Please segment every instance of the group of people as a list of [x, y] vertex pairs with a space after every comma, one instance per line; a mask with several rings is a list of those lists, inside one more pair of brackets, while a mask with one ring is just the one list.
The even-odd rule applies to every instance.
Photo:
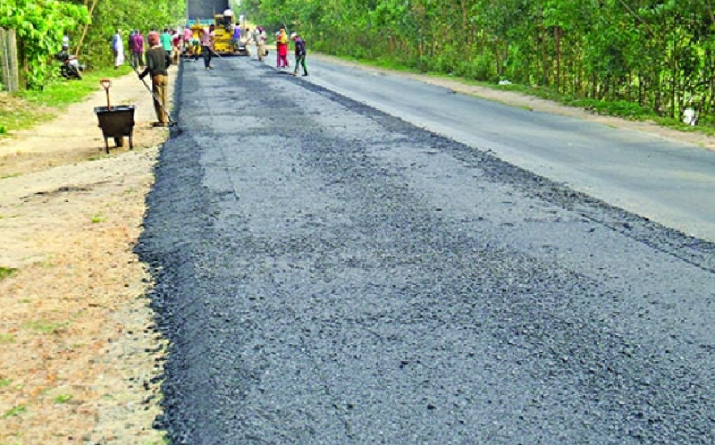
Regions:
[[[172, 62], [178, 62], [179, 53], [178, 49], [180, 42], [176, 37], [176, 33], [166, 27], [162, 34], [154, 30], [148, 33], [147, 40], [149, 48], [145, 53], [144, 38], [140, 30], [133, 30], [130, 34], [128, 41], [128, 46], [131, 53], [130, 63], [142, 80], [148, 75], [151, 75], [152, 89], [155, 110], [158, 120], [151, 125], [158, 127], [167, 127], [170, 121], [167, 109], [168, 68]], [[121, 29], [117, 29], [111, 40], [111, 47], [114, 57], [114, 66], [116, 70], [125, 63], [124, 49], [124, 43]], [[141, 72], [137, 71], [140, 67], [145, 69]]]
[[215, 25], [212, 25], [202, 28], [197, 39], [195, 38], [190, 28], [185, 28], [184, 39], [187, 50], [187, 55], [192, 56], [194, 61], [197, 61], [200, 52], [203, 58], [205, 69], [210, 70], [214, 68], [211, 64], [212, 57], [215, 52], [214, 44], [215, 40]]
[[[135, 67], [144, 67], [145, 39], [140, 30], [132, 30], [128, 38], [128, 45], [130, 57], [130, 64]], [[173, 63], [177, 63], [181, 50], [182, 37], [174, 29], [165, 28], [162, 33], [155, 31], [150, 32], [157, 33], [160, 37], [160, 43], [164, 49], [171, 57]], [[117, 69], [125, 63], [124, 43], [121, 29], [117, 29], [111, 41], [111, 48], [113, 52], [115, 69]]]
[[308, 72], [306, 64], [306, 45], [304, 40], [294, 31], [289, 38], [285, 29], [282, 27], [276, 35], [277, 63], [277, 68], [286, 68], [290, 66], [288, 59], [288, 41], [290, 40], [294, 42], [295, 63], [296, 65], [292, 75], [297, 75], [300, 66], [303, 70], [303, 76], [308, 76]]
[[[151, 125], [158, 127], [167, 127], [170, 121], [167, 109], [168, 68], [172, 63], [177, 65], [182, 49], [197, 62], [199, 53], [203, 56], [205, 70], [212, 70], [211, 61], [214, 52], [215, 26], [211, 25], [200, 31], [197, 39], [189, 27], [185, 27], [182, 34], [168, 28], [161, 33], [154, 31], [148, 32], [147, 39], [149, 49], [145, 51], [144, 38], [140, 30], [134, 30], [130, 33], [128, 44], [131, 54], [131, 63], [142, 81], [149, 74], [151, 78], [155, 109], [158, 121]], [[285, 29], [281, 28], [276, 35], [277, 61], [277, 68], [289, 68], [288, 56], [288, 40], [294, 41], [295, 61], [295, 68], [292, 74], [297, 76], [300, 66], [303, 70], [303, 76], [308, 76], [306, 61], [306, 43], [295, 31], [288, 37]], [[252, 32], [246, 28], [246, 35], [256, 44], [258, 60], [263, 61], [267, 53], [266, 48], [267, 37], [263, 27], [259, 26]], [[124, 46], [121, 29], [117, 30], [111, 41], [111, 47], [114, 54], [115, 69], [124, 64]], [[237, 26], [233, 35], [236, 44], [240, 41], [241, 31]], [[144, 68], [141, 73], [136, 69], [140, 67]]]

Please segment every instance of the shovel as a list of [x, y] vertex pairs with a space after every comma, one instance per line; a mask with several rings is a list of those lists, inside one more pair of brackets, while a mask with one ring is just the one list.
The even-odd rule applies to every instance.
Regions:
[[111, 111], [109, 89], [111, 86], [111, 80], [107, 78], [104, 78], [100, 80], [100, 84], [104, 89], [106, 93], [107, 103], [107, 107], [108, 111]]

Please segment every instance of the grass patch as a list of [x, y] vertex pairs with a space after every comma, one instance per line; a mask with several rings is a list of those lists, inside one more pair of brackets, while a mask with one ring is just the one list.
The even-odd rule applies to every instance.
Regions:
[[70, 395], [64, 394], [63, 395], [59, 395], [54, 399], [54, 403], [57, 404], [63, 404], [68, 402], [72, 400], [74, 396]]
[[12, 344], [16, 342], [16, 335], [14, 334], [0, 334], [0, 345], [7, 344]]
[[106, 221], [106, 217], [100, 214], [97, 214], [92, 216], [91, 221], [93, 223], [100, 223]]
[[0, 282], [4, 279], [9, 278], [13, 276], [17, 273], [18, 269], [10, 268], [0, 267]]
[[148, 442], [147, 442], [143, 445], [168, 445], [170, 444], [170, 440], [167, 435], [163, 435], [160, 439], [154, 441]]
[[2, 418], [7, 418], [15, 416], [18, 416], [23, 413], [27, 410], [25, 406], [23, 405], [19, 405], [12, 408], [3, 414]]
[[12, 174], [7, 174], [0, 176], [0, 179], [6, 179], [10, 178], [17, 177], [21, 176], [21, 173], [10, 173]]
[[6, 378], [2, 378], [1, 380], [0, 378], [0, 387], [6, 387], [10, 385], [12, 381], [11, 380]]
[[99, 80], [103, 78], [112, 78], [126, 75], [132, 71], [131, 67], [124, 66], [117, 70], [110, 68], [87, 72], [82, 80], [73, 80], [57, 79], [49, 83], [41, 90], [27, 90], [12, 95], [4, 93], [0, 95], [0, 128], [4, 129], [0, 134], [30, 128], [35, 125], [49, 120], [56, 116], [61, 110], [74, 103], [82, 101], [89, 94], [100, 90]]
[[24, 324], [25, 328], [33, 330], [43, 334], [56, 334], [58, 333], [67, 326], [67, 323], [63, 323], [49, 322], [45, 320], [34, 320], [36, 321], [31, 321]]

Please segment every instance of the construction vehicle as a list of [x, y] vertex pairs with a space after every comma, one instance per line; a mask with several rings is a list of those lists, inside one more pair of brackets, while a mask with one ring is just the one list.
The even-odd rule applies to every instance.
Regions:
[[[250, 55], [248, 48], [248, 39], [242, 14], [238, 20], [229, 6], [229, 0], [187, 0], [189, 25], [195, 39], [200, 40], [202, 30], [214, 24], [214, 51], [221, 56], [229, 56], [233, 55], [246, 56]], [[235, 27], [241, 28], [241, 38], [237, 42], [233, 38]]]

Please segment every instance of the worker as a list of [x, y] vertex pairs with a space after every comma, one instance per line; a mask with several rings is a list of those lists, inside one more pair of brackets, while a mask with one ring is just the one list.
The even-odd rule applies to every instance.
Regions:
[[163, 32], [160, 37], [160, 41], [165, 51], [169, 54], [171, 54], [173, 46], [172, 41], [172, 37], [168, 28], [165, 28]]
[[263, 61], [266, 54], [265, 49], [267, 37], [265, 32], [262, 26], [257, 26], [253, 33], [253, 39], [257, 48], [258, 58], [259, 61]]
[[306, 45], [304, 40], [295, 32], [291, 34], [291, 39], [294, 43], [295, 48], [295, 68], [293, 74], [295, 76], [297, 75], [300, 65], [303, 69], [303, 76], [308, 76], [308, 71], [306, 65]]
[[212, 54], [214, 50], [214, 40], [215, 36], [214, 29], [215, 29], [214, 25], [210, 25], [210, 27], [203, 29], [200, 37], [201, 41], [201, 50], [204, 61], [205, 69], [208, 70], [212, 70], [211, 62]]
[[236, 51], [237, 51], [240, 45], [241, 31], [240, 27], [238, 24], [234, 24], [233, 34], [230, 43], [235, 52]]
[[277, 57], [277, 68], [288, 67], [289, 65], [287, 57], [288, 53], [288, 37], [285, 28], [281, 28], [276, 37]]
[[164, 49], [160, 41], [160, 37], [158, 32], [153, 31], [148, 34], [147, 38], [150, 48], [146, 54], [146, 67], [143, 72], [138, 77], [142, 79], [149, 74], [151, 75], [155, 110], [158, 120], [151, 125], [155, 127], [168, 127], [169, 117], [166, 111], [167, 107], [168, 71], [171, 61], [169, 54]]
[[190, 27], [189, 26], [185, 26], [183, 32], [183, 45], [184, 55], [188, 55], [188, 56], [192, 55], [191, 46], [191, 41], [193, 37], [193, 32], [192, 32]]

